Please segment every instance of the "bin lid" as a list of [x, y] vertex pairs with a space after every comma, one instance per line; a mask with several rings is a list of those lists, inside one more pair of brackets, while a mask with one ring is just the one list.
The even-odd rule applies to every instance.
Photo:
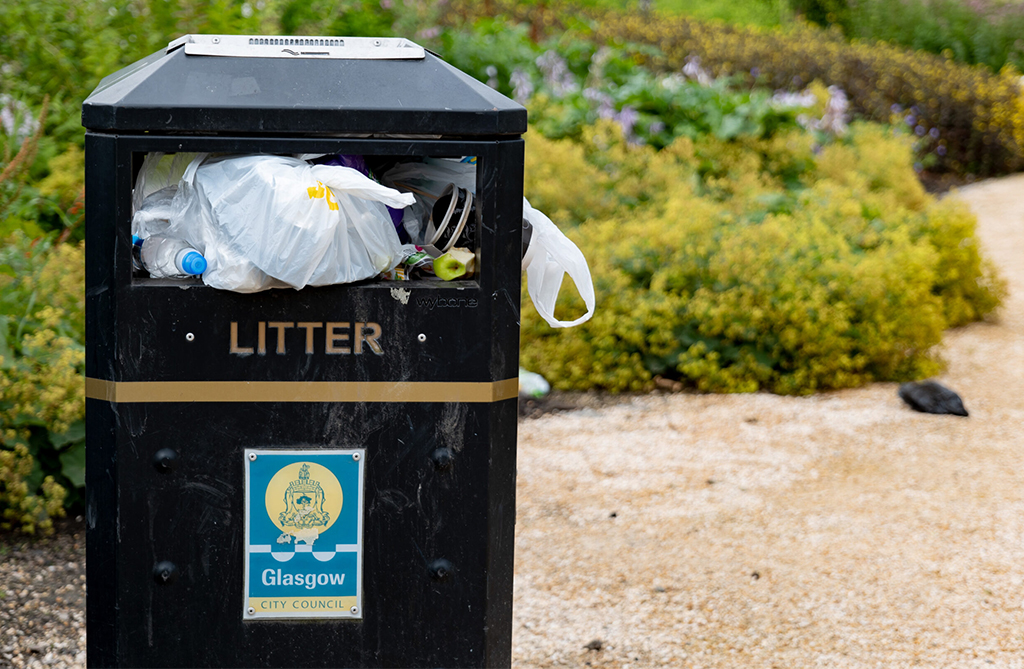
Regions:
[[83, 104], [82, 123], [88, 130], [218, 134], [285, 133], [357, 135], [466, 136], [520, 135], [527, 130], [527, 112], [522, 106], [443, 61], [440, 57], [403, 38], [382, 38], [310, 36], [187, 35], [171, 42], [167, 47], [103, 79]]

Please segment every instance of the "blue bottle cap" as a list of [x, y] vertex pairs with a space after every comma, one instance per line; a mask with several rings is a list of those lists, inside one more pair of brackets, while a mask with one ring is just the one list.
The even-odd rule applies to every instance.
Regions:
[[140, 237], [137, 235], [133, 235], [132, 238], [132, 242], [133, 246], [141, 246], [144, 240]]
[[190, 275], [199, 275], [206, 271], [207, 265], [206, 259], [197, 251], [190, 251], [181, 260], [182, 271]]

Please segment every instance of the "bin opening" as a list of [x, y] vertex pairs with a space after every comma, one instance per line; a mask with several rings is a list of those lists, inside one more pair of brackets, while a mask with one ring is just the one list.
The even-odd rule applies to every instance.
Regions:
[[425, 58], [424, 48], [404, 38], [362, 37], [294, 36], [219, 35], [187, 34], [168, 43], [166, 54], [183, 47], [186, 55], [195, 56], [250, 57], [267, 58], [305, 58], [371, 60], [412, 60]]
[[185, 281], [201, 279], [208, 286], [247, 294], [277, 287], [300, 288], [354, 283], [368, 280], [442, 282], [473, 280], [480, 270], [480, 209], [475, 199], [477, 167], [476, 157], [431, 157], [331, 154], [224, 154], [151, 152], [135, 154], [132, 220], [134, 278]]

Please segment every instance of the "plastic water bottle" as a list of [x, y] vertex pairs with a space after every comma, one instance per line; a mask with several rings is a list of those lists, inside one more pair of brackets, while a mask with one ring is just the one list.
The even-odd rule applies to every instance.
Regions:
[[136, 235], [132, 235], [132, 260], [133, 270], [139, 271], [143, 270], [143, 267], [141, 259], [141, 248], [143, 239]]
[[207, 261], [199, 252], [183, 241], [168, 237], [154, 235], [140, 241], [140, 258], [142, 266], [155, 278], [168, 278], [194, 276], [202, 274], [207, 269]]

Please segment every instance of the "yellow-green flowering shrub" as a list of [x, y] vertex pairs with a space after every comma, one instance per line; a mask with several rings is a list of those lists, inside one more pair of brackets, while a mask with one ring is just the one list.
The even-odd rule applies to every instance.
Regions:
[[31, 532], [50, 529], [52, 517], [62, 515], [64, 502], [80, 499], [78, 491], [84, 484], [84, 288], [84, 249], [80, 246], [52, 245], [46, 240], [31, 241], [18, 234], [0, 246], [0, 515], [0, 528]]
[[[528, 137], [530, 161], [540, 163], [557, 154], [567, 175], [589, 175], [596, 165], [606, 186], [613, 188], [642, 164], [661, 186], [646, 193], [657, 200], [634, 206], [620, 205], [610, 217], [589, 220], [567, 231], [589, 260], [599, 301], [594, 319], [569, 331], [549, 329], [528, 304], [523, 306], [522, 365], [542, 373], [560, 389], [640, 390], [650, 386], [655, 374], [677, 379], [706, 392], [748, 392], [762, 389], [788, 394], [927, 376], [941, 367], [933, 351], [946, 327], [982, 317], [997, 307], [1003, 286], [977, 252], [972, 215], [954, 201], [938, 202], [919, 188], [905, 141], [868, 124], [854, 124], [847, 138], [815, 148], [798, 129], [765, 139], [683, 141], [660, 152], [625, 143], [606, 127], [586, 133], [582, 150], [550, 150], [561, 143]], [[567, 316], [584, 310], [578, 295], [568, 289], [559, 306]], [[614, 172], [596, 164], [595, 156], [615, 153], [626, 166]], [[561, 199], [553, 189], [546, 200], [553, 209], [570, 208], [576, 184]]]
[[33, 534], [38, 530], [46, 534], [52, 531], [52, 518], [64, 516], [63, 503], [67, 492], [48, 475], [43, 479], [40, 492], [31, 492], [28, 481], [34, 468], [34, 460], [25, 445], [18, 443], [13, 450], [0, 450], [0, 508], [2, 512], [0, 519], [0, 529], [7, 530], [17, 529], [28, 534]]

